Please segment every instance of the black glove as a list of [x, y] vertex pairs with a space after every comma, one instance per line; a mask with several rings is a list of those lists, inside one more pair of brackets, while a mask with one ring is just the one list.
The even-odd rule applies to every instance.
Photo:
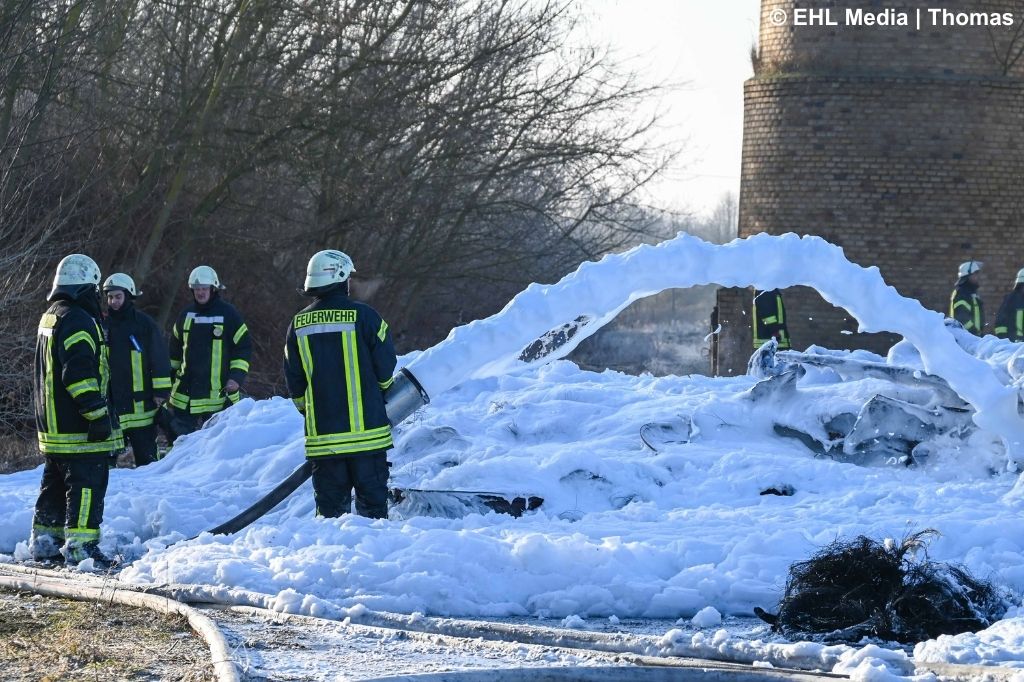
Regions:
[[90, 442], [97, 442], [104, 441], [110, 438], [112, 431], [111, 421], [109, 415], [105, 415], [97, 419], [90, 421], [88, 425], [88, 431], [87, 440]]

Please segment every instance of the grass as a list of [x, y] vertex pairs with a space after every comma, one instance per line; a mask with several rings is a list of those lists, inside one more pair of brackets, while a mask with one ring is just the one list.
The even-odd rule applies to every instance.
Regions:
[[4, 680], [37, 680], [51, 682], [79, 680], [178, 680], [193, 682], [216, 679], [207, 648], [192, 632], [183, 617], [160, 614], [149, 610], [111, 604], [53, 598], [23, 593], [2, 592], [0, 596], [0, 664]]

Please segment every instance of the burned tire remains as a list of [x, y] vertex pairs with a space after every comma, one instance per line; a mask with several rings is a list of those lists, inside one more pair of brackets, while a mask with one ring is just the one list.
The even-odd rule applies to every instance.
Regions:
[[867, 637], [904, 643], [914, 643], [942, 635], [981, 630], [1000, 619], [1009, 606], [1007, 598], [990, 583], [973, 577], [961, 567], [914, 557], [936, 531], [926, 530], [905, 538], [901, 543], [890, 540], [880, 543], [864, 536], [848, 541], [837, 540], [807, 560], [791, 565], [785, 592], [777, 616], [757, 609], [758, 615], [771, 624], [774, 631], [791, 638], [808, 638], [827, 641], [855, 642]]

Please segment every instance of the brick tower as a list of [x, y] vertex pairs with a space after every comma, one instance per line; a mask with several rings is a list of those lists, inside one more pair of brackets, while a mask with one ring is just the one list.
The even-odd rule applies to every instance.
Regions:
[[[984, 263], [982, 287], [987, 331], [1018, 269], [1024, 266], [1024, 93], [1024, 3], [1011, 0], [762, 0], [759, 45], [753, 76], [744, 85], [744, 129], [738, 235], [798, 233], [818, 235], [843, 247], [848, 259], [865, 266], [877, 265], [888, 284], [932, 310], [947, 312], [958, 263], [974, 258]], [[812, 289], [797, 287], [783, 291], [795, 349], [814, 344], [841, 349], [864, 348], [883, 354], [898, 336], [856, 334], [856, 322], [843, 310], [829, 305]], [[719, 375], [741, 374], [753, 349], [750, 322], [752, 289], [720, 289], [718, 296], [718, 318], [723, 328], [713, 366]], [[847, 25], [847, 9], [894, 17], [906, 13], [909, 26]], [[1010, 13], [1012, 26], [993, 26], [992, 14]], [[806, 24], [813, 14], [816, 25], [796, 25], [799, 15]], [[826, 8], [834, 25], [822, 25]], [[920, 29], [915, 23], [918, 9], [923, 13]], [[940, 25], [950, 16], [953, 25]]]

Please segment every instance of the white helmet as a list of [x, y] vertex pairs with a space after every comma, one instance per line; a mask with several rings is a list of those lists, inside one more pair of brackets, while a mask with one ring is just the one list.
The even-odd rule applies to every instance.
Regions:
[[224, 289], [215, 270], [211, 267], [206, 265], [200, 265], [193, 269], [189, 276], [188, 281], [189, 287], [193, 288], [201, 286], [209, 286], [215, 289]]
[[143, 292], [138, 292], [133, 279], [128, 275], [124, 273], [115, 273], [107, 277], [102, 286], [103, 292], [108, 292], [112, 290], [120, 289], [125, 291], [133, 297], [139, 296]]
[[338, 250], [323, 250], [314, 254], [308, 262], [304, 284], [305, 291], [347, 281], [351, 273], [356, 271], [351, 258], [346, 254]]
[[62, 259], [58, 264], [51, 291], [48, 297], [49, 301], [61, 289], [71, 294], [81, 286], [91, 285], [97, 288], [101, 280], [101, 271], [96, 262], [88, 256], [81, 254], [70, 254]]
[[1018, 284], [1024, 283], [1024, 268], [1020, 269], [1022, 270], [1019, 270], [1016, 276], [1015, 285]]
[[960, 264], [958, 270], [958, 277], [965, 277], [981, 270], [982, 263], [978, 261], [972, 260]]

